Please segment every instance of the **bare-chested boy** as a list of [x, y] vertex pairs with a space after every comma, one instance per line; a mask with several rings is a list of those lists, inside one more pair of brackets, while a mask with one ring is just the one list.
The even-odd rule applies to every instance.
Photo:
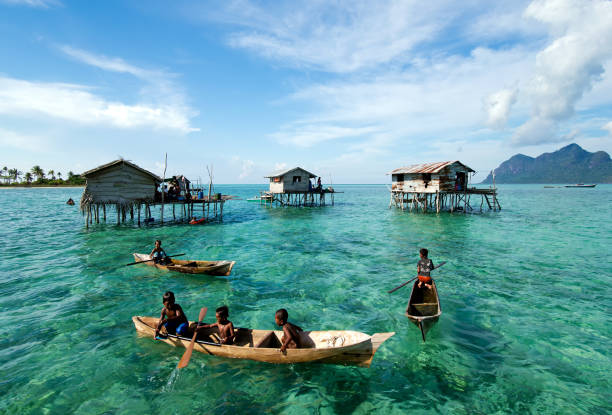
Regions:
[[288, 313], [286, 309], [278, 309], [275, 314], [275, 321], [277, 325], [283, 327], [283, 335], [281, 339], [282, 345], [280, 351], [284, 353], [287, 348], [301, 348], [301, 341], [300, 337], [299, 332], [304, 331], [298, 326], [288, 322]]
[[221, 339], [221, 344], [225, 344], [229, 345], [233, 344], [235, 336], [234, 327], [232, 322], [228, 320], [229, 315], [229, 311], [228, 307], [224, 305], [216, 309], [216, 315], [217, 323], [200, 325], [196, 329], [197, 333], [203, 329], [207, 329], [217, 327], [219, 331], [220, 341]]
[[180, 305], [175, 303], [175, 297], [172, 291], [168, 291], [163, 296], [163, 303], [164, 307], [162, 308], [160, 320], [155, 332], [155, 337], [157, 337], [162, 326], [165, 327], [168, 334], [175, 334], [181, 336], [187, 336], [189, 333], [188, 320]]

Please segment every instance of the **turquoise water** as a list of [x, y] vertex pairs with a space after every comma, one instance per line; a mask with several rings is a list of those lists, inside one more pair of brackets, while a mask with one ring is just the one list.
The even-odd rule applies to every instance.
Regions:
[[[267, 208], [240, 199], [226, 204], [224, 223], [202, 226], [179, 224], [161, 226], [97, 225], [87, 231], [77, 208], [64, 205], [69, 196], [78, 201], [81, 189], [0, 189], [0, 301], [3, 323], [0, 328], [0, 413], [17, 413], [142, 414], [155, 413], [397, 413], [609, 413], [612, 397], [610, 348], [612, 295], [612, 185], [599, 185], [594, 189], [545, 189], [540, 185], [502, 186], [500, 198], [504, 211], [481, 214], [412, 214], [389, 208], [386, 186], [334, 186], [345, 193], [337, 196], [336, 206], [321, 208]], [[393, 331], [397, 334], [381, 346], [370, 369], [316, 364], [274, 365], [194, 354], [188, 369], [174, 371], [183, 351], [136, 335], [130, 318], [134, 315], [159, 315], [163, 291], [172, 290], [190, 318], [196, 317], [200, 307], [227, 304], [235, 325], [273, 330], [275, 309], [286, 306], [292, 321], [308, 329], [352, 329], [368, 333]], [[423, 344], [418, 330], [404, 316], [409, 286], [389, 295], [386, 291], [414, 276], [419, 247], [429, 247], [434, 262], [449, 261], [435, 274], [444, 313]], [[171, 273], [144, 266], [118, 267], [133, 260], [130, 253], [150, 251], [155, 238], [162, 238], [168, 254], [186, 252], [188, 258], [236, 260], [231, 277], [197, 277]], [[218, 190], [247, 199], [264, 186], [217, 186]]]

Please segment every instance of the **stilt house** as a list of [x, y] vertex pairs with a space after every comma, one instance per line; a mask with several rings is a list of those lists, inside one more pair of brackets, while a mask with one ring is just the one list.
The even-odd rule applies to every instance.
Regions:
[[469, 186], [470, 174], [476, 171], [459, 161], [446, 161], [413, 165], [396, 169], [388, 173], [392, 176], [391, 197], [389, 208], [393, 205], [402, 209], [420, 209], [424, 212], [431, 210], [438, 212], [445, 210], [453, 211], [458, 210], [466, 212], [474, 210], [474, 207], [470, 204], [472, 195], [480, 196], [480, 211], [486, 202], [489, 209], [497, 210], [501, 208], [497, 199], [497, 192], [495, 188], [477, 188]]
[[86, 178], [86, 184], [80, 203], [82, 211], [90, 204], [116, 205], [124, 209], [130, 208], [137, 203], [149, 204], [155, 201], [156, 188], [163, 181], [160, 177], [126, 160], [119, 159], [80, 174]]
[[462, 190], [468, 185], [469, 179], [469, 174], [476, 172], [459, 161], [447, 161], [443, 162], [429, 163], [413, 165], [396, 169], [391, 172], [392, 178], [392, 189], [395, 191], [400, 191], [426, 193], [435, 193], [438, 191], [447, 191]]
[[274, 172], [265, 177], [269, 179], [269, 191], [260, 192], [259, 203], [287, 206], [325, 206], [325, 195], [330, 193], [331, 204], [334, 205], [334, 193], [337, 193], [330, 186], [326, 189], [317, 186], [309, 180], [318, 176], [299, 167], [292, 168]]
[[316, 178], [317, 176], [299, 167], [295, 167], [295, 168], [276, 171], [265, 177], [270, 179], [270, 187], [269, 189], [270, 193], [276, 193], [307, 192], [311, 190], [309, 183], [310, 178]]

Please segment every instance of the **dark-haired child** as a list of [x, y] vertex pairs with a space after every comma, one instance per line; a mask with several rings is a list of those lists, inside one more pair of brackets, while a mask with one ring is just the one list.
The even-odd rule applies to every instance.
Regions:
[[175, 298], [173, 292], [169, 291], [163, 295], [163, 303], [164, 307], [162, 308], [160, 320], [155, 332], [155, 337], [157, 337], [162, 326], [165, 327], [168, 334], [174, 334], [185, 337], [189, 334], [188, 320], [180, 305], [175, 302]]
[[301, 341], [300, 337], [299, 332], [303, 331], [302, 328], [287, 321], [288, 319], [288, 313], [286, 309], [278, 309], [275, 314], [275, 321], [277, 325], [283, 327], [283, 335], [281, 339], [282, 347], [281, 345], [280, 351], [284, 353], [287, 348], [301, 348]]
[[419, 281], [418, 286], [420, 289], [424, 284], [426, 288], [431, 289], [432, 287], [432, 279], [429, 273], [435, 268], [433, 263], [428, 257], [428, 249], [422, 248], [419, 253], [420, 253], [420, 259], [417, 265], [417, 273]]
[[167, 264], [171, 262], [170, 258], [167, 257], [167, 255], [161, 246], [161, 240], [156, 240], [154, 249], [151, 252], [150, 256], [156, 264]]
[[229, 345], [233, 344], [235, 336], [234, 327], [232, 322], [228, 320], [229, 315], [229, 311], [228, 307], [224, 305], [216, 309], [216, 316], [217, 322], [212, 324], [206, 324], [197, 326], [196, 331], [198, 332], [203, 329], [207, 329], [211, 328], [216, 327], [218, 328], [220, 340], [221, 344], [225, 344]]

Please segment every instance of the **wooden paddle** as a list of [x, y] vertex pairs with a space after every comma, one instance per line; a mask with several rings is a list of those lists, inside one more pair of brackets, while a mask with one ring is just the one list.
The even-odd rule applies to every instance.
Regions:
[[[139, 261], [131, 263], [125, 264], [125, 266], [129, 266], [142, 263], [149, 262], [154, 260], [154, 258], [151, 259], [143, 261]], [[178, 254], [170, 256], [166, 256], [166, 258], [171, 258], [186, 255], [185, 253], [181, 253], [183, 254]]]
[[190, 360], [193, 350], [195, 342], [197, 335], [196, 329], [200, 324], [204, 318], [207, 312], [207, 307], [203, 307], [200, 312], [198, 322], [194, 329], [194, 333], [190, 343], [183, 355], [177, 366], [178, 369], [181, 369], [187, 366]]
[[[389, 291], [388, 292], [388, 293], [392, 293], [397, 290], [401, 288], [411, 282], [417, 279], [418, 277], [418, 276], [400, 285]], [[437, 266], [432, 269], [432, 271], [436, 269], [441, 267], [446, 264], [446, 261], [443, 261]]]

